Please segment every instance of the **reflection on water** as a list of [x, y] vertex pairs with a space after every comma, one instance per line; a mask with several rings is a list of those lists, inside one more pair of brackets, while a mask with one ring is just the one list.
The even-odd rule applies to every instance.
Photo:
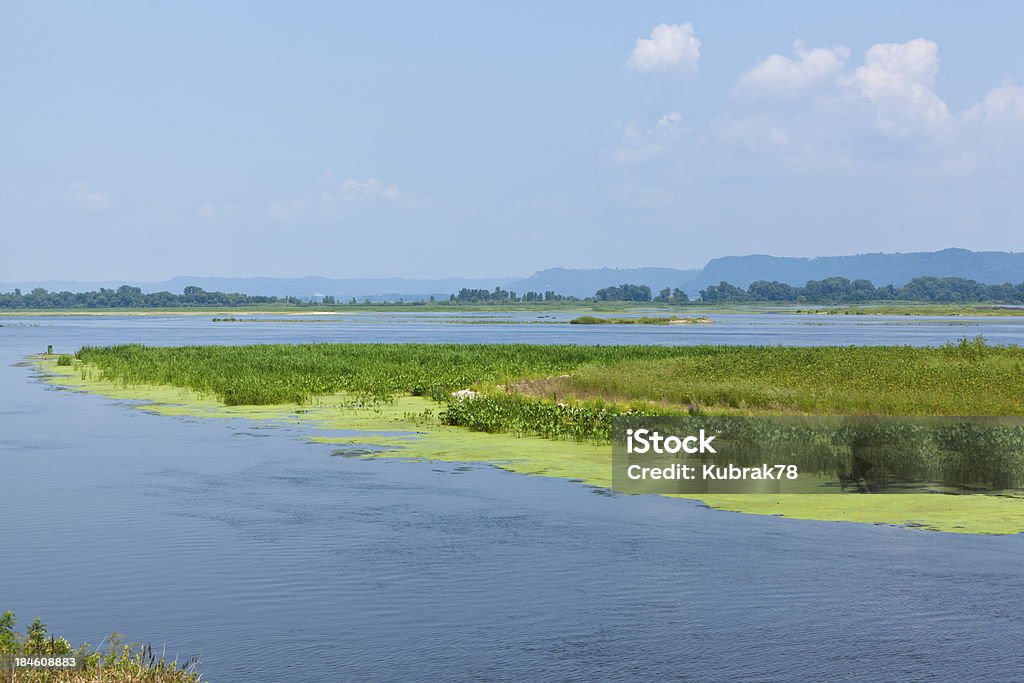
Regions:
[[15, 609], [23, 622], [38, 615], [75, 640], [99, 641], [112, 628], [183, 655], [201, 654], [209, 681], [522, 679], [526, 680], [663, 679], [771, 681], [844, 680], [1021, 680], [1024, 676], [1024, 538], [950, 535], [884, 527], [789, 520], [719, 512], [690, 501], [618, 495], [564, 481], [513, 475], [488, 467], [330, 457], [336, 447], [306, 443], [285, 425], [261, 429], [244, 421], [183, 420], [134, 411], [105, 398], [51, 390], [17, 361], [49, 344], [64, 352], [82, 345], [136, 341], [167, 344], [273, 341], [559, 341], [663, 343], [724, 341], [786, 343], [935, 343], [981, 332], [994, 341], [1021, 341], [1024, 325], [997, 320], [959, 327], [881, 324], [804, 325], [799, 321], [731, 321], [705, 327], [580, 330], [551, 325], [451, 325], [427, 319], [381, 317], [358, 324], [243, 325], [182, 318], [35, 319], [36, 327], [0, 327], [0, 609]]

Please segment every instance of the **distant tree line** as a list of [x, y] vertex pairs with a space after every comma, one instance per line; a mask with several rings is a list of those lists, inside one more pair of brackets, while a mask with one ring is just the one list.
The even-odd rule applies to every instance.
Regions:
[[520, 296], [514, 291], [505, 290], [496, 286], [494, 290], [463, 288], [456, 294], [451, 294], [449, 301], [455, 303], [468, 303], [472, 304], [489, 303], [532, 302], [579, 300], [575, 297], [569, 297], [558, 294], [553, 291], [537, 292], [530, 291]]
[[102, 288], [91, 292], [50, 292], [42, 288], [36, 288], [26, 294], [17, 289], [10, 293], [0, 293], [0, 309], [65, 309], [88, 308], [149, 308], [217, 306], [230, 307], [260, 304], [303, 304], [302, 300], [294, 297], [255, 296], [237, 293], [208, 292], [199, 287], [193, 286], [186, 287], [181, 295], [168, 292], [143, 293], [140, 288], [125, 285], [115, 289]]
[[[724, 281], [701, 290], [697, 301], [701, 303], [751, 303], [762, 302], [785, 303], [815, 303], [819, 304], [894, 301], [940, 303], [1024, 303], [1024, 284], [1000, 284], [988, 285], [962, 278], [925, 276], [916, 278], [901, 287], [890, 285], [876, 287], [870, 280], [836, 277], [809, 281], [802, 286], [795, 286], [780, 282], [760, 280], [752, 283], [745, 289]], [[592, 299], [596, 301], [658, 302], [674, 304], [690, 302], [688, 296], [682, 290], [665, 288], [656, 296], [652, 296], [651, 290], [647, 285], [624, 284], [598, 290]]]
[[775, 281], [754, 281], [745, 290], [724, 281], [700, 290], [700, 301], [710, 303], [770, 302], [787, 303], [853, 303], [875, 301], [896, 301], [942, 303], [974, 303], [983, 302], [1006, 303], [1024, 303], [1024, 283], [1014, 285], [1009, 283], [988, 285], [963, 278], [926, 276], [915, 278], [901, 287], [890, 285], [875, 287], [871, 281], [864, 279], [850, 280], [841, 276], [809, 281], [804, 286], [794, 286]]
[[[696, 303], [793, 303], [838, 304], [886, 301], [941, 303], [977, 303], [982, 302], [1024, 304], [1024, 283], [986, 285], [973, 280], [951, 277], [917, 277], [901, 287], [890, 285], [878, 287], [868, 280], [833, 277], [822, 280], [812, 280], [799, 287], [776, 281], [756, 280], [745, 289], [724, 281], [701, 290]], [[270, 304], [292, 306], [338, 305], [334, 296], [323, 296], [316, 300], [287, 297], [250, 295], [238, 293], [208, 292], [197, 286], [186, 287], [181, 295], [165, 292], [143, 293], [140, 288], [125, 285], [115, 289], [102, 288], [92, 292], [50, 292], [40, 287], [23, 294], [18, 288], [9, 293], [0, 293], [0, 309], [168, 308], [173, 307], [235, 307]], [[548, 302], [609, 302], [614, 301], [683, 304], [692, 302], [680, 288], [663, 288], [655, 296], [648, 285], [627, 284], [601, 288], [593, 296], [582, 299], [549, 291], [520, 294], [497, 286], [494, 290], [464, 288], [441, 303], [460, 304], [492, 304]], [[363, 304], [384, 304], [366, 299]], [[426, 305], [425, 300], [411, 303]], [[355, 297], [348, 304], [357, 304]]]
[[597, 290], [593, 298], [598, 301], [632, 301], [636, 302], [647, 301], [651, 301], [652, 297], [650, 287], [646, 285], [624, 284], [621, 285], [608, 287]]
[[685, 292], [678, 288], [665, 288], [660, 291], [658, 295], [654, 297], [653, 301], [661, 303], [676, 304], [681, 304], [691, 302], [688, 296]]

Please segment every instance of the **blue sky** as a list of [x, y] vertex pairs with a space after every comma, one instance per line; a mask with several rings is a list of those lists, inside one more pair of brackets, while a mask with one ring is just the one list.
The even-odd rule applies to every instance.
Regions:
[[712, 257], [734, 254], [818, 255], [945, 248], [1024, 250], [1024, 63], [1024, 4], [1012, 2], [706, 3], [176, 3], [7, 3], [0, 14], [0, 230], [0, 281], [39, 279], [160, 279], [174, 275], [477, 276], [526, 274], [545, 267], [699, 266]]

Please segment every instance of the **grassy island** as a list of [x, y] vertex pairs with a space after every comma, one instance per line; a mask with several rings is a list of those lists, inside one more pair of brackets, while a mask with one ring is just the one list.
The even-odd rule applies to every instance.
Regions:
[[599, 324], [623, 324], [656, 325], [701, 324], [713, 323], [711, 319], [703, 316], [699, 317], [679, 317], [675, 316], [659, 317], [646, 316], [636, 317], [601, 318], [593, 316], [581, 316], [568, 321], [572, 324], [584, 324], [588, 325]]
[[[341, 344], [163, 347], [125, 346], [83, 349], [58, 365], [57, 356], [44, 361], [59, 382], [112, 396], [150, 400], [149, 409], [164, 413], [289, 421], [310, 425], [312, 438], [364, 455], [489, 462], [513, 471], [577, 479], [596, 486], [610, 485], [610, 418], [624, 412], [658, 415], [835, 415], [1024, 416], [1024, 349], [996, 346], [979, 339], [937, 348], [891, 347], [696, 347], [412, 344]], [[794, 495], [702, 496], [709, 505], [732, 510], [807, 518], [905, 524], [959, 532], [1012, 533], [1024, 531], [1024, 500], [1008, 495], [960, 495], [822, 496]], [[361, 429], [366, 436], [338, 438], [315, 433], [325, 429]]]

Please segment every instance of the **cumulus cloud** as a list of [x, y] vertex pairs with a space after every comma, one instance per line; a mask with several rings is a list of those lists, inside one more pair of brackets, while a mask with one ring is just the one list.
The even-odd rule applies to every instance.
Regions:
[[969, 122], [977, 121], [992, 124], [1015, 123], [1024, 122], [1024, 88], [1014, 85], [1007, 85], [991, 89], [981, 102], [968, 109], [964, 116], [965, 120]]
[[87, 182], [82, 180], [73, 182], [63, 196], [64, 201], [73, 203], [83, 208], [90, 209], [102, 209], [108, 207], [110, 202], [109, 196], [102, 192], [92, 190]]
[[[1024, 153], [1024, 86], [1008, 83], [992, 88], [975, 105], [954, 111], [939, 93], [940, 52], [938, 44], [925, 38], [872, 44], [858, 59], [845, 45], [809, 46], [796, 40], [791, 54], [773, 54], [756, 62], [736, 79], [730, 103], [701, 126], [673, 112], [648, 125], [633, 123], [622, 128], [622, 142], [605, 156], [617, 164], [637, 165], [668, 158], [682, 149], [680, 141], [693, 140], [695, 154], [707, 143], [727, 145], [742, 155], [801, 171], [837, 171], [866, 170], [892, 172], [911, 167], [922, 173], [965, 173], [987, 170], [1019, 174]], [[646, 38], [639, 40], [627, 65], [641, 72], [683, 64], [683, 38], [693, 38], [692, 64], [699, 58], [699, 45], [688, 24], [685, 31], [662, 23]], [[681, 131], [696, 133], [683, 139]]]
[[864, 65], [857, 70], [885, 74], [895, 74], [909, 82], [922, 84], [930, 86], [934, 84], [939, 69], [938, 46], [935, 42], [920, 38], [901, 43], [881, 43], [871, 46], [866, 54]]
[[794, 44], [795, 59], [778, 54], [773, 54], [742, 75], [737, 84], [737, 91], [757, 96], [780, 97], [791, 97], [799, 95], [832, 81], [841, 71], [850, 54], [849, 49], [844, 46], [805, 48], [801, 40], [797, 40]]
[[881, 131], [894, 136], [903, 136], [923, 131], [940, 132], [952, 123], [952, 117], [945, 102], [932, 89], [939, 69], [938, 46], [934, 42], [920, 38], [903, 43], [874, 44], [867, 52], [864, 63], [845, 81], [845, 85], [857, 96], [871, 103], [874, 107], [876, 123]]
[[660, 24], [653, 29], [649, 38], [641, 38], [636, 41], [636, 46], [627, 59], [627, 66], [631, 69], [641, 72], [672, 69], [689, 70], [695, 69], [699, 60], [701, 41], [695, 37], [692, 24], [688, 22], [676, 25], [664, 23]]
[[997, 169], [1002, 173], [1009, 173], [1013, 169], [1020, 169], [1020, 159], [1024, 157], [1024, 88], [1009, 84], [991, 89], [982, 100], [962, 113], [960, 125], [960, 134], [964, 143], [962, 156], [957, 161], [959, 171], [968, 172], [982, 168]]
[[[959, 134], [959, 119], [951, 113], [946, 103], [934, 90], [939, 68], [939, 49], [934, 41], [918, 38], [901, 43], [878, 43], [868, 48], [861, 65], [847, 67], [851, 52], [844, 46], [807, 48], [798, 40], [794, 45], [794, 58], [776, 54], [761, 61], [739, 78], [734, 89], [740, 100], [755, 102], [785, 101], [786, 109], [761, 109], [746, 114], [773, 113], [783, 117], [799, 118], [800, 126], [788, 126], [791, 130], [808, 125], [828, 128], [834, 136], [855, 136], [872, 129], [886, 137], [911, 142], [950, 141]], [[1014, 92], [993, 92], [991, 102], [976, 113], [977, 117], [996, 116], [999, 111], [1015, 111]], [[731, 137], [737, 141], [750, 139], [745, 132]], [[795, 131], [803, 136], [814, 131]]]

